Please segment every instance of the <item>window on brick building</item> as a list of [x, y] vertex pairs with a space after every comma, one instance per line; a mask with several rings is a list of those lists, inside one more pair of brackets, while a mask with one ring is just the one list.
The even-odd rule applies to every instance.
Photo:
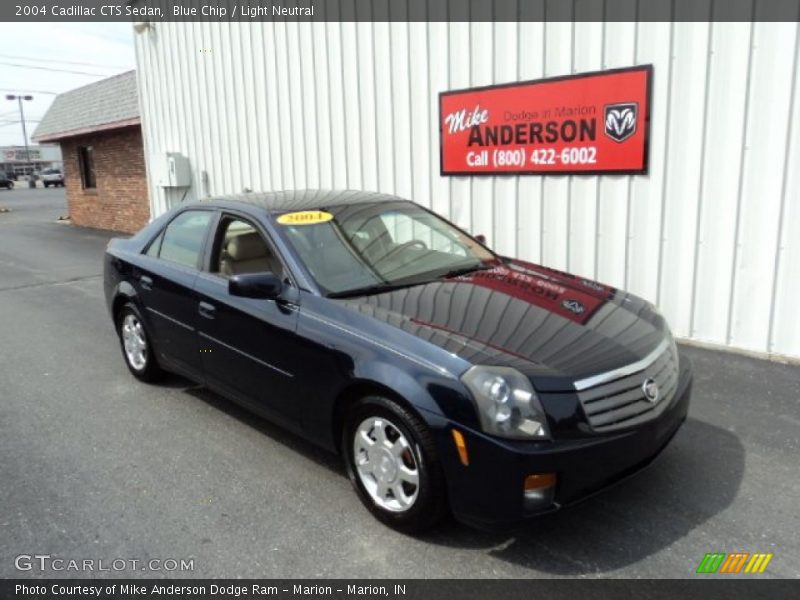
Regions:
[[93, 146], [81, 146], [78, 148], [79, 158], [79, 163], [81, 176], [82, 186], [84, 189], [91, 188], [96, 188], [96, 182], [94, 156]]

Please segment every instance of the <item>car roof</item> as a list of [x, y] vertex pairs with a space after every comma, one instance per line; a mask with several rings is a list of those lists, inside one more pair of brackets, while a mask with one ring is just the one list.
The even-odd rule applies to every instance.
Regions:
[[397, 201], [408, 201], [408, 200], [384, 193], [352, 190], [339, 190], [308, 189], [268, 192], [253, 192], [205, 198], [199, 202], [213, 204], [233, 203], [244, 204], [265, 209], [274, 214], [292, 211], [298, 211], [345, 205]]

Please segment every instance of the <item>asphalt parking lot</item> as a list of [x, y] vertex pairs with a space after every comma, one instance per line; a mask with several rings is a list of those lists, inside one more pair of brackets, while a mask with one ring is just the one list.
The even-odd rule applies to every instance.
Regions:
[[[581, 504], [525, 526], [515, 533], [481, 533], [451, 522], [424, 538], [407, 537], [383, 527], [360, 506], [336, 458], [176, 376], [158, 387], [139, 383], [127, 372], [103, 301], [101, 257], [110, 234], [55, 223], [65, 210], [63, 189], [0, 191], [0, 206], [12, 209], [0, 217], [0, 577], [42, 576], [14, 569], [16, 555], [44, 554], [67, 559], [193, 559], [194, 572], [146, 573], [128, 570], [112, 575], [220, 577], [610, 577], [691, 577], [706, 552], [774, 552], [765, 577], [800, 577], [797, 457], [800, 440], [800, 368], [686, 346], [697, 376], [689, 420], [656, 463], [636, 477]], [[44, 572], [45, 576], [87, 576], [76, 572]]]

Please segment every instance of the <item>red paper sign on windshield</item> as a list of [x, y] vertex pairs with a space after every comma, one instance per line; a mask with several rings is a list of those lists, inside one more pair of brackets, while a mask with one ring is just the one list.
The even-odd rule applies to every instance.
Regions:
[[641, 66], [526, 82], [444, 92], [440, 94], [441, 175], [518, 174], [642, 174], [647, 172], [652, 65]]

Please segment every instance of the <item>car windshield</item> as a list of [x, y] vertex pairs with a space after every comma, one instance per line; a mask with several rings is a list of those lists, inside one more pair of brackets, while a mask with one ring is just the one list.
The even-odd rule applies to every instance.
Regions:
[[328, 207], [323, 210], [288, 213], [278, 216], [277, 221], [284, 230], [289, 241], [322, 291], [329, 297], [342, 297], [380, 292], [467, 273], [496, 265], [500, 260], [475, 240], [437, 216], [412, 202], [398, 201]]

